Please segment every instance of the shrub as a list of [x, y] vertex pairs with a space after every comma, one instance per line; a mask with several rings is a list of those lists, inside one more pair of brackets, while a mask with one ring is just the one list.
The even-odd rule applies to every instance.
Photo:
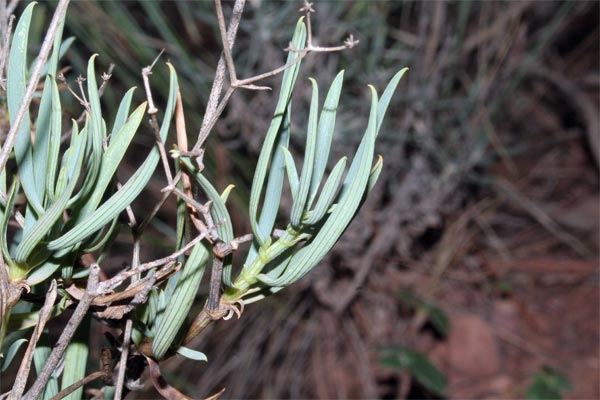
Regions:
[[[296, 282], [316, 266], [337, 241], [360, 208], [382, 170], [382, 158], [374, 159], [375, 141], [388, 106], [404, 70], [394, 75], [381, 97], [370, 87], [371, 108], [365, 132], [349, 166], [346, 156], [340, 159], [326, 175], [338, 105], [342, 91], [343, 71], [330, 84], [322, 108], [319, 104], [319, 84], [311, 78], [312, 93], [302, 168], [298, 167], [288, 148], [291, 130], [292, 110], [291, 100], [302, 59], [310, 52], [339, 51], [357, 43], [351, 37], [341, 46], [325, 48], [312, 45], [309, 2], [302, 8], [306, 15], [296, 23], [285, 66], [249, 79], [238, 79], [230, 49], [236, 32], [244, 1], [236, 1], [228, 31], [225, 26], [221, 3], [215, 1], [224, 48], [200, 131], [193, 146], [188, 146], [184, 109], [174, 65], [167, 63], [170, 78], [166, 105], [162, 111], [153, 102], [150, 78], [154, 64], [141, 70], [147, 101], [133, 106], [133, 87], [122, 95], [116, 116], [108, 116], [100, 98], [110, 74], [102, 74], [103, 84], [98, 85], [94, 54], [88, 61], [86, 78], [78, 77], [74, 89], [58, 71], [59, 59], [72, 40], [61, 41], [67, 1], [60, 1], [32, 70], [28, 68], [27, 48], [35, 2], [26, 7], [19, 19], [9, 46], [5, 44], [1, 60], [7, 61], [6, 104], [10, 126], [0, 153], [0, 218], [2, 223], [0, 283], [2, 290], [0, 342], [4, 356], [3, 371], [12, 363], [20, 347], [27, 343], [9, 398], [65, 397], [82, 398], [82, 386], [95, 379], [104, 379], [104, 395], [121, 398], [127, 372], [127, 388], [133, 388], [140, 373], [131, 371], [140, 359], [149, 365], [153, 384], [165, 398], [184, 398], [179, 391], [165, 382], [160, 372], [160, 362], [178, 353], [192, 359], [207, 360], [203, 353], [184, 347], [212, 321], [241, 315], [245, 305], [260, 300]], [[204, 142], [233, 93], [238, 89], [261, 90], [258, 80], [283, 72], [277, 103], [256, 167], [249, 202], [250, 234], [235, 235], [226, 204], [232, 185], [220, 193], [204, 175]], [[177, 197], [176, 244], [168, 256], [144, 263], [139, 259], [143, 233], [169, 195]], [[121, 184], [115, 175], [134, 136], [144, 128], [144, 114], [157, 142], [131, 177]], [[133, 240], [131, 264], [110, 278], [103, 278], [102, 265], [122, 224], [120, 219], [125, 211]], [[101, 352], [101, 368], [86, 375], [90, 349], [84, 338], [92, 317], [119, 328], [122, 335]], [[142, 221], [131, 203], [144, 191], [160, 162], [167, 181], [161, 200]], [[65, 96], [74, 96], [82, 106], [81, 118], [64, 127], [62, 102]], [[285, 180], [291, 192], [292, 206], [285, 229], [275, 229]], [[51, 346], [47, 321], [71, 310], [57, 341]], [[208, 296], [198, 300], [199, 287], [207, 265], [211, 265]], [[250, 247], [242, 265], [234, 265], [232, 254], [246, 241]], [[168, 154], [164, 144], [170, 132], [176, 132], [177, 146]], [[32, 359], [37, 377], [29, 390], [25, 390]], [[191, 315], [193, 302], [206, 302], [198, 315]], [[230, 85], [221, 97], [226, 71]], [[205, 196], [204, 204], [194, 195], [198, 190]], [[36, 93], [40, 104], [31, 104]], [[64, 356], [64, 368], [58, 368]]]

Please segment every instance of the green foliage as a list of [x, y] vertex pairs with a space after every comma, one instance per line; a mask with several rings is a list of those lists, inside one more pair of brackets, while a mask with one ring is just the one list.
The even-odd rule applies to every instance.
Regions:
[[400, 295], [400, 300], [409, 306], [418, 311], [425, 313], [433, 326], [442, 336], [447, 336], [450, 328], [450, 323], [447, 314], [440, 307], [417, 296], [412, 292], [408, 290], [403, 290]]
[[399, 347], [390, 347], [381, 350], [380, 365], [396, 370], [407, 370], [415, 380], [425, 388], [438, 395], [443, 396], [447, 383], [446, 377], [429, 361], [425, 355], [417, 352]]
[[[188, 320], [207, 266], [212, 261], [222, 263], [225, 290], [219, 306], [231, 311], [234, 304], [245, 304], [259, 300], [299, 280], [317, 265], [336, 243], [357, 213], [382, 170], [382, 158], [375, 159], [375, 142], [394, 91], [406, 69], [395, 74], [380, 98], [374, 88], [370, 87], [370, 112], [365, 132], [348, 168], [347, 157], [341, 157], [327, 174], [328, 164], [344, 73], [340, 72], [330, 86], [321, 108], [319, 104], [319, 84], [311, 78], [312, 94], [307, 125], [307, 141], [300, 174], [288, 146], [292, 128], [292, 97], [302, 62], [298, 62], [284, 72], [277, 103], [255, 170], [249, 205], [249, 216], [253, 240], [244, 265], [234, 269], [231, 253], [221, 258], [212, 246], [221, 241], [236, 250], [234, 229], [226, 202], [233, 187], [229, 185], [221, 195], [188, 153], [174, 150], [175, 170], [189, 178], [210, 203], [208, 215], [202, 215], [208, 228], [186, 254], [182, 246], [193, 244], [184, 233], [193, 229], [189, 208], [197, 206], [180, 194], [176, 227], [177, 237], [172, 260], [140, 272], [134, 271], [129, 289], [140, 283], [146, 287], [124, 306], [133, 325], [132, 340], [146, 357], [159, 361], [177, 353], [194, 360], [207, 361], [204, 353], [185, 347], [183, 339], [190, 326]], [[0, 207], [2, 254], [8, 266], [9, 284], [20, 288], [26, 284], [37, 294], [44, 293], [51, 281], [57, 280], [59, 301], [50, 311], [50, 319], [60, 314], [73, 303], [86, 304], [71, 290], [79, 290], [95, 298], [118, 294], [122, 281], [103, 280], [92, 292], [85, 292], [78, 280], [86, 277], [90, 270], [82, 266], [81, 257], [92, 252], [100, 260], [108, 253], [119, 227], [118, 217], [146, 188], [161, 158], [160, 146], [155, 146], [127, 181], [119, 186], [116, 174], [134, 137], [143, 126], [147, 102], [133, 106], [134, 90], [130, 89], [122, 96], [115, 116], [111, 118], [102, 105], [96, 74], [96, 53], [88, 59], [86, 80], [78, 79], [80, 94], [70, 91], [83, 107], [82, 120], [72, 120], [69, 131], [63, 124], [63, 104], [66, 90], [61, 92], [56, 81], [59, 58], [71, 41], [62, 42], [62, 24], [53, 45], [52, 55], [46, 66], [38, 109], [31, 107], [19, 131], [14, 149], [16, 175], [10, 179], [2, 170], [1, 188], [4, 192], [10, 182], [6, 200]], [[25, 98], [28, 75], [27, 51], [34, 7], [32, 2], [19, 19], [11, 45], [8, 69], [7, 106], [13, 125], [15, 115]], [[84, 322], [66, 348], [62, 373], [54, 371], [42, 397], [46, 398], [58, 394], [59, 382], [62, 390], [85, 377], [89, 347], [87, 340], [92, 312], [85, 310]], [[166, 105], [159, 128], [157, 116], [151, 115], [152, 127], [162, 143], [166, 142], [178, 102], [179, 85], [175, 68], [167, 63], [169, 76]], [[38, 304], [19, 299], [26, 307], [3, 308], [3, 327], [15, 331], [25, 331], [39, 324], [42, 315]], [[276, 226], [286, 176], [294, 203], [284, 233], [277, 237]], [[45, 332], [33, 355], [38, 375], [52, 357]], [[3, 369], [8, 366], [25, 339], [10, 334], [2, 348], [7, 349]], [[291, 39], [296, 49], [304, 48], [308, 29], [300, 18]], [[98, 318], [106, 318], [101, 313], [114, 306], [112, 300], [92, 306]], [[167, 271], [158, 283], [155, 277], [172, 266], [176, 259], [182, 266], [174, 273]], [[15, 214], [24, 211], [23, 223], [9, 228]], [[155, 6], [145, 5], [151, 18], [157, 18]], [[78, 388], [69, 398], [81, 398], [84, 388]], [[295, 60], [302, 53], [291, 51], [287, 62]], [[182, 182], [175, 182], [176, 188], [185, 189]]]
[[526, 396], [527, 400], [537, 400], [562, 399], [563, 392], [567, 392], [573, 390], [572, 385], [566, 377], [553, 369], [549, 367], [545, 366], [540, 371], [535, 374], [533, 382], [527, 391]]

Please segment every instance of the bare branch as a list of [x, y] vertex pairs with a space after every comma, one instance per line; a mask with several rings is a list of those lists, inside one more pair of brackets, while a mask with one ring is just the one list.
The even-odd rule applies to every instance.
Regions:
[[[114, 398], [116, 400], [121, 400], [122, 396], [123, 387], [125, 380], [125, 375], [129, 353], [129, 348], [131, 343], [132, 319], [128, 318], [125, 323], [125, 328], [123, 334], [120, 359]], [[133, 244], [132, 263], [132, 268], [135, 269], [139, 267], [140, 255], [140, 239], [141, 233], [137, 229], [137, 222], [129, 204], [128, 209], [128, 214], [130, 221], [130, 226], [132, 230], [134, 242]], [[139, 273], [131, 277], [132, 284], [139, 280], [140, 275]], [[155, 280], [149, 283], [149, 287], [151, 288]], [[155, 119], [155, 115], [151, 117]]]
[[55, 280], [53, 279], [47, 292], [44, 304], [39, 313], [39, 320], [33, 332], [26, 351], [21, 362], [13, 387], [8, 398], [11, 400], [15, 400], [20, 399], [26, 385], [30, 369], [34, 351], [38, 341], [48, 320], [50, 319], [52, 311], [57, 295], [57, 285]]
[[235, 68], [231, 51], [233, 43], [231, 43], [231, 47], [228, 39], [225, 24], [221, 0], [215, 0], [216, 11], [218, 23], [219, 28], [223, 46], [223, 52], [228, 70], [230, 78], [230, 82], [237, 82], [237, 78]]
[[105, 376], [105, 371], [95, 371], [82, 379], [76, 382], [64, 389], [59, 392], [49, 400], [59, 400], [65, 397], [74, 392], [81, 387], [97, 379]]
[[142, 69], [142, 74], [143, 82], [148, 102], [148, 108], [147, 113], [150, 115], [155, 115], [158, 111], [154, 104], [150, 87], [149, 80], [148, 76], [152, 74], [152, 69], [157, 61], [163, 53], [164, 48], [155, 59], [152, 64]]
[[93, 300], [98, 294], [100, 269], [99, 265], [94, 263], [90, 266], [88, 281], [85, 293], [75, 309], [69, 321], [62, 332], [45, 365], [31, 388], [22, 399], [29, 400], [34, 400], [39, 398], [52, 374], [55, 370], [67, 347], [71, 341], [72, 337], [86, 315]]
[[[208, 102], [205, 112], [201, 128], [199, 132], [197, 141], [192, 150], [193, 153], [199, 153], [210, 132], [209, 124], [213, 119], [219, 104], [219, 98], [223, 88], [226, 68], [224, 55], [222, 54], [219, 60]], [[227, 32], [227, 42], [230, 50], [233, 46], [246, 0], [236, 0], [233, 8], [232, 15]]]
[[119, 285], [124, 281], [130, 277], [137, 274], [160, 266], [173, 264], [178, 257], [190, 249], [208, 235], [210, 231], [214, 229], [213, 227], [202, 232], [178, 251], [166, 257], [149, 262], [141, 264], [135, 269], [129, 269], [118, 274], [114, 277], [99, 284], [98, 293], [107, 293]]
[[2, 31], [3, 43], [0, 55], [0, 86], [2, 90], [6, 91], [5, 80], [4, 76], [6, 65], [6, 61], [8, 60], [9, 48], [10, 37], [12, 30], [12, 26], [15, 18], [14, 15], [11, 15], [7, 24], [4, 16], [0, 17], [0, 24], [2, 24]]

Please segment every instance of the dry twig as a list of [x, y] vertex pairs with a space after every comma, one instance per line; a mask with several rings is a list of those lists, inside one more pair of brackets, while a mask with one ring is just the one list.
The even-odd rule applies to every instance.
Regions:
[[55, 370], [72, 338], [76, 330], [79, 326], [86, 315], [92, 303], [92, 300], [98, 295], [100, 268], [97, 264], [92, 264], [90, 268], [87, 286], [84, 296], [79, 302], [67, 324], [61, 334], [47, 361], [30, 390], [26, 393], [23, 399], [28, 400], [34, 400], [39, 398], [52, 374]]

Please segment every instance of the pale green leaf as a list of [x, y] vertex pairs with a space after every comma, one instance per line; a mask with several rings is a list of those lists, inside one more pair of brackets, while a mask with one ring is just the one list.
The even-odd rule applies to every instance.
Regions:
[[111, 132], [111, 142], [116, 137], [121, 130], [122, 127], [125, 123], [129, 115], [129, 112], [134, 92], [136, 88], [134, 87], [127, 91], [120, 103], [113, 125]]
[[[81, 221], [72, 229], [61, 237], [50, 242], [48, 246], [50, 250], [66, 249], [84, 240], [114, 218], [128, 206], [140, 193], [145, 188], [147, 183], [151, 177], [160, 159], [160, 155], [157, 148], [153, 148], [144, 162], [121, 188], [96, 210]], [[168, 63], [170, 71], [170, 87], [168, 100], [163, 122], [160, 131], [160, 136], [163, 141], [165, 140], [168, 132], [174, 111], [177, 89], [177, 78], [173, 67]]]
[[[55, 191], [55, 186], [57, 177], [56, 175], [58, 167], [61, 137], [62, 121], [62, 110], [60, 100], [58, 87], [54, 79], [51, 79], [52, 97], [52, 109], [50, 119], [50, 126], [47, 153], [47, 164], [45, 178], [46, 191], [48, 194], [48, 201], [51, 202], [55, 201], [56, 196]], [[77, 129], [74, 129], [72, 134], [77, 135]], [[73, 121], [75, 128], [77, 122]]]
[[[258, 161], [254, 176], [251, 192], [249, 207], [249, 211], [250, 223], [254, 234], [254, 238], [260, 246], [269, 239], [269, 233], [261, 231], [257, 222], [259, 217], [258, 212], [260, 200], [263, 192], [266, 177], [275, 141], [281, 125], [285, 112], [290, 100], [293, 88], [297, 78], [300, 65], [300, 61], [295, 64], [286, 70], [283, 75], [280, 94], [273, 118], [264, 141]], [[300, 49], [304, 48], [306, 37], [306, 30], [302, 17], [298, 22], [291, 43], [295, 48]], [[290, 52], [286, 62], [290, 62], [298, 57], [298, 52]]]
[[129, 118], [113, 136], [106, 150], [102, 155], [101, 168], [93, 189], [82, 208], [79, 215], [85, 217], [96, 209], [124, 156], [127, 149], [141, 122], [148, 103], [144, 102], [133, 112]]
[[4, 372], [9, 367], [22, 345], [28, 342], [28, 340], [24, 338], [20, 338], [20, 339], [15, 340], [10, 346], [8, 350], [4, 356], [4, 360], [3, 360], [1, 372]]
[[312, 95], [308, 123], [306, 146], [304, 157], [304, 161], [298, 187], [297, 195], [293, 203], [291, 214], [291, 225], [295, 228], [299, 227], [305, 212], [312, 180], [317, 141], [318, 123], [319, 96], [317, 83], [314, 79], [310, 78], [312, 86]]
[[[64, 368], [61, 381], [61, 391], [74, 383], [79, 381], [85, 377], [86, 367], [88, 359], [89, 347], [89, 336], [90, 318], [88, 315], [79, 327], [74, 336], [65, 353]], [[79, 400], [83, 398], [83, 387], [81, 387], [63, 398], [67, 400]]]
[[[33, 359], [36, 371], [39, 375], [51, 353], [51, 348], [49, 342], [47, 328], [46, 328], [40, 338], [34, 351]], [[49, 400], [59, 392], [58, 387], [57, 370], [51, 376], [46, 385], [41, 400]]]
[[292, 258], [282, 276], [276, 279], [262, 275], [258, 278], [271, 286], [286, 286], [294, 282], [303, 276], [319, 262], [338, 240], [352, 219], [360, 203], [368, 181], [373, 157], [376, 128], [377, 94], [374, 88], [370, 87], [372, 95], [371, 109], [368, 126], [362, 142], [365, 146], [360, 158], [356, 156], [354, 161], [358, 164], [357, 172], [354, 179], [349, 186], [348, 195], [342, 198], [327, 220], [316, 235], [309, 240]]
[[299, 179], [297, 171], [294, 160], [291, 154], [287, 148], [282, 148], [285, 155], [285, 162], [287, 175], [293, 201], [296, 198], [299, 184]]
[[331, 85], [327, 95], [319, 118], [317, 140], [313, 176], [311, 180], [310, 194], [307, 208], [311, 208], [326, 168], [334, 131], [338, 104], [343, 84], [344, 70], [339, 72]]
[[207, 356], [203, 353], [199, 351], [187, 348], [188, 347], [181, 346], [177, 349], [177, 353], [189, 359], [197, 361], [208, 361], [208, 360]]
[[[21, 16], [14, 33], [10, 51], [7, 78], [7, 102], [11, 125], [14, 124], [18, 110], [25, 94], [27, 82], [27, 58], [28, 38], [33, 8], [36, 3], [31, 3], [26, 7]], [[27, 111], [21, 124], [15, 141], [14, 150], [19, 172], [19, 176], [29, 203], [38, 215], [43, 212], [42, 202], [35, 185], [35, 173], [32, 160], [32, 145], [30, 135], [30, 118], [29, 111]]]
[[29, 286], [34, 286], [40, 283], [45, 281], [57, 271], [61, 264], [51, 261], [46, 261], [45, 263], [32, 271], [27, 277], [26, 281]]
[[318, 223], [325, 215], [332, 204], [335, 198], [341, 183], [346, 163], [347, 158], [345, 157], [339, 160], [330, 174], [322, 190], [314, 210], [311, 211], [307, 219], [303, 221], [303, 224], [308, 225], [312, 225]]
[[204, 243], [201, 242], [195, 245], [189, 257], [181, 271], [176, 287], [166, 306], [164, 313], [160, 318], [156, 327], [156, 334], [152, 343], [152, 348], [155, 359], [159, 360], [164, 357], [176, 337], [179, 330], [185, 321], [193, 303], [209, 257], [209, 251]]
[[[37, 222], [32, 226], [27, 235], [25, 235], [15, 252], [15, 261], [21, 265], [25, 265], [29, 264], [32, 253], [35, 248], [60, 218], [67, 207], [69, 199], [77, 183], [81, 169], [87, 136], [85, 135], [80, 135], [76, 143], [76, 147], [71, 155], [73, 162], [73, 175], [69, 177], [69, 181], [66, 188], [60, 195], [56, 201], [42, 214]], [[29, 265], [31, 268], [35, 265]]]

